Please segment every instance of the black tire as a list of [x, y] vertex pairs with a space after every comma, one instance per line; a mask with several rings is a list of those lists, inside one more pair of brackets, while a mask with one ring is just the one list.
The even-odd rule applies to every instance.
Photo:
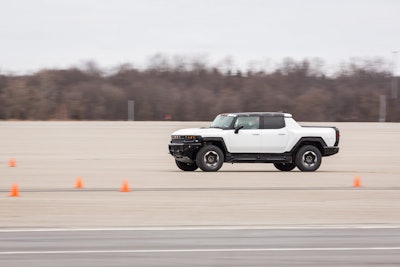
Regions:
[[224, 155], [222, 151], [219, 147], [212, 145], [207, 145], [200, 149], [196, 156], [196, 161], [197, 165], [201, 170], [209, 172], [213, 171], [217, 171], [222, 167], [224, 160]]
[[278, 170], [283, 171], [290, 171], [292, 170], [297, 166], [293, 163], [274, 163], [274, 165]]
[[178, 167], [180, 169], [184, 171], [195, 171], [198, 167], [196, 163], [195, 162], [191, 163], [180, 162], [180, 161], [175, 160], [176, 164]]
[[300, 148], [296, 155], [295, 161], [296, 165], [301, 171], [305, 171], [309, 172], [316, 171], [320, 166], [322, 161], [322, 157], [321, 153], [317, 147], [311, 145], [307, 145]]

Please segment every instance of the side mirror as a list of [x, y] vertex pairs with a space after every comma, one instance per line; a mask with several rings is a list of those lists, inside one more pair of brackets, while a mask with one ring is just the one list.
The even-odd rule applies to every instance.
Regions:
[[242, 125], [240, 125], [236, 127], [234, 133], [237, 134], [238, 134], [239, 130], [245, 127]]

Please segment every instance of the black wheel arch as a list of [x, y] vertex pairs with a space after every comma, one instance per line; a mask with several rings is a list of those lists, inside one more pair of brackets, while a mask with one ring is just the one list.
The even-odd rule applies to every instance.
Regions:
[[204, 146], [207, 145], [212, 145], [216, 146], [220, 148], [224, 154], [225, 159], [230, 155], [228, 151], [225, 143], [223, 138], [221, 137], [212, 137], [208, 138], [203, 138]]
[[310, 145], [315, 146], [323, 155], [324, 148], [326, 145], [325, 141], [320, 137], [302, 137], [296, 144], [292, 149], [290, 152], [294, 155], [297, 154], [298, 150], [302, 147], [306, 145]]

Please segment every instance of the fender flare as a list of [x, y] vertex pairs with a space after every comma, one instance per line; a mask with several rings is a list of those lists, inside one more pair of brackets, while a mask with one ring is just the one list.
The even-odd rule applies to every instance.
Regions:
[[226, 146], [224, 139], [221, 137], [206, 137], [202, 139], [205, 145], [206, 144], [212, 142], [212, 143], [214, 142], [221, 145], [216, 145], [224, 152], [225, 156], [230, 154]]
[[326, 147], [327, 146], [325, 142], [322, 137], [303, 137], [298, 140], [298, 141], [293, 147], [290, 151], [290, 153], [295, 154], [300, 147], [304, 145], [313, 145], [317, 144], [316, 148], [317, 147], [323, 154], [324, 147]]

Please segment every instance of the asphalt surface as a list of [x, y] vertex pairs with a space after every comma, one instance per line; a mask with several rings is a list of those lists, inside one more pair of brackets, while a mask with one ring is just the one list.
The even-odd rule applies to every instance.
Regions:
[[76, 266], [189, 266], [400, 266], [400, 228], [381, 228], [293, 228], [271, 229], [245, 229], [241, 228], [223, 229], [210, 228], [196, 229], [185, 228], [177, 229], [112, 229], [70, 230], [66, 229], [52, 230], [34, 230], [0, 231], [0, 266], [14, 267], [35, 266], [39, 267]]

